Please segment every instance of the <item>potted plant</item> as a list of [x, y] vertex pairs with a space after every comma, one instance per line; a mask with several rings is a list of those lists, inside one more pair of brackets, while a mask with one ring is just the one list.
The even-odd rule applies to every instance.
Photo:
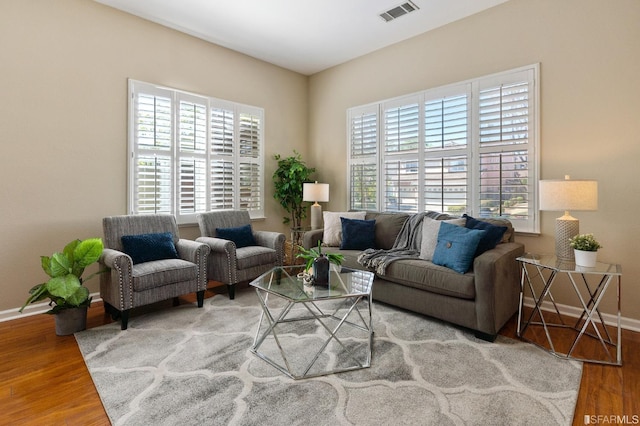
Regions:
[[305, 271], [309, 271], [313, 265], [313, 283], [316, 285], [328, 286], [329, 268], [329, 264], [333, 263], [340, 266], [345, 257], [342, 254], [334, 253], [323, 254], [321, 248], [321, 241], [318, 241], [317, 249], [312, 247], [308, 250], [300, 246], [299, 249], [299, 254], [295, 257], [305, 259]]
[[87, 308], [91, 302], [89, 291], [82, 283], [103, 271], [99, 271], [84, 279], [82, 276], [86, 267], [98, 261], [103, 249], [103, 241], [99, 238], [91, 238], [89, 239], [72, 241], [65, 246], [62, 252], [56, 252], [50, 257], [41, 255], [41, 266], [45, 273], [50, 277], [48, 281], [37, 285], [29, 290], [30, 295], [20, 310], [21, 313], [27, 305], [49, 298], [49, 304], [52, 308], [45, 313], [55, 315], [56, 329], [56, 335], [67, 335], [86, 329], [86, 320]]
[[580, 234], [570, 238], [570, 245], [574, 250], [575, 262], [577, 266], [592, 267], [596, 266], [597, 254], [597, 250], [602, 247], [592, 234]]
[[295, 155], [284, 158], [277, 154], [273, 158], [278, 162], [278, 166], [273, 175], [273, 180], [275, 188], [274, 197], [279, 203], [290, 215], [283, 218], [283, 223], [290, 224], [291, 229], [299, 229], [302, 224], [302, 220], [306, 218], [306, 206], [303, 206], [303, 184], [310, 181], [309, 177], [316, 171], [315, 168], [311, 168], [306, 165], [298, 152], [294, 150]]

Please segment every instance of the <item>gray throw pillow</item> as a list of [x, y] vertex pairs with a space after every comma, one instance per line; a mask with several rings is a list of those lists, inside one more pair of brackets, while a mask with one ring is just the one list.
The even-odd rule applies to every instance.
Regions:
[[422, 238], [420, 254], [421, 259], [432, 261], [437, 244], [441, 222], [446, 222], [455, 225], [464, 227], [466, 222], [466, 218], [461, 218], [446, 220], [436, 220], [431, 218], [425, 217], [422, 222]]

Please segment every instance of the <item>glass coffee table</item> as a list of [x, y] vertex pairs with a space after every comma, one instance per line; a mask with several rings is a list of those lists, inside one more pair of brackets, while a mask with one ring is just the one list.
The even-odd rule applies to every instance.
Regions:
[[252, 352], [292, 379], [302, 379], [370, 367], [372, 354], [373, 333], [372, 320], [372, 300], [371, 293], [374, 275], [370, 272], [338, 267], [332, 264], [330, 269], [329, 286], [311, 286], [302, 278], [303, 266], [286, 266], [274, 268], [249, 283], [255, 288], [263, 311], [261, 315], [253, 346]]

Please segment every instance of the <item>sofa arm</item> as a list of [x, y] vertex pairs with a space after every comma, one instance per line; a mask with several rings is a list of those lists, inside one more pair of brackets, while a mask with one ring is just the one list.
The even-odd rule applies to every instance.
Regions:
[[181, 259], [186, 260], [199, 265], [202, 263], [204, 263], [210, 251], [210, 247], [208, 245], [201, 242], [197, 242], [192, 240], [179, 239], [176, 245], [177, 251]]
[[181, 259], [194, 263], [197, 267], [198, 272], [197, 283], [197, 291], [206, 290], [207, 286], [207, 262], [210, 251], [210, 247], [206, 244], [203, 243], [185, 239], [179, 239], [176, 245], [176, 248]]
[[305, 232], [303, 236], [302, 245], [305, 249], [309, 249], [313, 247], [317, 247], [319, 241], [323, 239], [323, 229], [316, 229], [309, 231]]
[[256, 241], [257, 245], [274, 249], [277, 250], [281, 244], [283, 246], [286, 238], [284, 234], [276, 232], [268, 231], [256, 231], [258, 230], [252, 232]]
[[486, 252], [475, 258], [473, 266], [475, 278], [477, 330], [490, 334], [496, 334], [518, 309], [520, 288], [520, 270], [516, 258], [524, 253], [524, 244], [511, 242], [499, 244], [493, 249]]
[[286, 238], [284, 234], [278, 232], [268, 231], [262, 231], [254, 230], [253, 234], [256, 241], [257, 245], [270, 248], [275, 250], [277, 254], [277, 263], [279, 266], [283, 265], [284, 259], [284, 247]]
[[198, 237], [195, 242], [203, 243], [209, 246], [210, 250], [207, 263], [207, 280], [219, 281], [230, 285], [237, 283], [237, 262], [236, 245], [232, 241], [224, 239], [212, 237]]
[[132, 271], [133, 263], [131, 257], [125, 253], [114, 249], [105, 248], [102, 253], [99, 259], [99, 266], [108, 268], [104, 273], [100, 274], [100, 295], [104, 302], [109, 304], [119, 310], [123, 310], [130, 309], [133, 304], [133, 286]]
[[236, 248], [235, 243], [229, 240], [219, 238], [211, 237], [198, 237], [196, 240], [197, 243], [201, 243], [209, 246], [211, 254], [219, 254], [224, 253], [234, 257], [236, 256]]

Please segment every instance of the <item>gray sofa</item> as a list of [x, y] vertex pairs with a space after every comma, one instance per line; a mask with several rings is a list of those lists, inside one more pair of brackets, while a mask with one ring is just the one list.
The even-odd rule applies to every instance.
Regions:
[[[518, 309], [520, 288], [519, 269], [516, 258], [524, 253], [524, 245], [514, 242], [514, 232], [511, 223], [504, 219], [481, 219], [495, 225], [507, 226], [507, 230], [498, 245], [474, 258], [471, 269], [463, 274], [423, 259], [403, 259], [394, 261], [387, 266], [384, 275], [376, 274], [373, 287], [374, 300], [440, 319], [473, 330], [476, 336], [492, 342], [499, 331]], [[375, 220], [375, 249], [389, 249], [393, 247], [396, 238], [409, 214], [397, 213], [367, 212], [365, 220]], [[323, 251], [340, 253], [345, 256], [342, 266], [357, 269], [367, 269], [357, 261], [360, 250], [342, 250], [338, 247], [323, 247]], [[323, 229], [308, 231], [303, 238], [303, 247], [308, 248], [317, 246], [318, 240], [323, 240]], [[438, 220], [456, 218], [448, 215], [439, 215]]]

